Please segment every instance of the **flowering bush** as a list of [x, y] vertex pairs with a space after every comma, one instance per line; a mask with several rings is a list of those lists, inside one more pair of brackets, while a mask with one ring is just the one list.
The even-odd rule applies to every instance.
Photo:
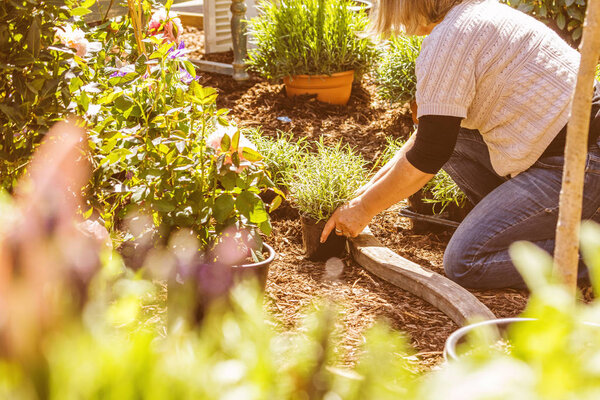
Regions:
[[[124, 228], [119, 223], [129, 212], [138, 211], [151, 216], [160, 239], [167, 239], [172, 231], [182, 228], [192, 229], [205, 249], [211, 246], [226, 228], [233, 226], [249, 230], [257, 245], [261, 243], [258, 232], [269, 233], [271, 228], [266, 207], [258, 195], [263, 190], [273, 185], [255, 148], [226, 118], [227, 110], [216, 109], [216, 90], [203, 87], [198, 83], [194, 66], [187, 59], [184, 41], [177, 42], [177, 22], [172, 19], [160, 19], [165, 15], [159, 10], [154, 16], [161, 24], [160, 35], [153, 28], [142, 39], [144, 49], [121, 45], [119, 35], [127, 36], [134, 43], [132, 28], [126, 21], [99, 27], [91, 34], [118, 51], [101, 51], [84, 78], [74, 84], [78, 86], [76, 93], [79, 113], [85, 116], [91, 130], [91, 152], [94, 174], [88, 190], [93, 195], [90, 205], [100, 212], [108, 228]], [[114, 31], [107, 32], [109, 25]], [[169, 22], [174, 30], [170, 31]]]

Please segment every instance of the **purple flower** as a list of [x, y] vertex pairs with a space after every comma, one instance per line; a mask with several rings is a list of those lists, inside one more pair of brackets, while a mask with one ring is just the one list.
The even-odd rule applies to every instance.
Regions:
[[196, 80], [196, 82], [200, 78], [198, 75], [194, 77], [185, 69], [181, 67], [180, 67], [179, 71], [180, 75], [180, 80], [184, 83], [189, 85], [192, 81]]
[[110, 75], [110, 78], [119, 77], [124, 77], [127, 73], [128, 72], [118, 70], [114, 72]]
[[135, 68], [132, 64], [127, 64], [118, 69], [110, 75], [110, 78], [119, 77], [119, 78], [125, 76], [129, 73], [133, 73], [135, 72]]
[[189, 53], [191, 51], [185, 49], [185, 42], [181, 41], [178, 46], [173, 45], [168, 51], [169, 57], [171, 59], [173, 59], [184, 58], [185, 54]]

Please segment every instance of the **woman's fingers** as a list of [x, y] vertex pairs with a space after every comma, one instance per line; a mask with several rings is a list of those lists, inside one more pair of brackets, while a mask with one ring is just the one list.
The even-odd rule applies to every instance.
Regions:
[[320, 242], [323, 243], [326, 241], [332, 230], [334, 230], [336, 226], [337, 212], [337, 210], [330, 218], [327, 222], [323, 230], [321, 235]]

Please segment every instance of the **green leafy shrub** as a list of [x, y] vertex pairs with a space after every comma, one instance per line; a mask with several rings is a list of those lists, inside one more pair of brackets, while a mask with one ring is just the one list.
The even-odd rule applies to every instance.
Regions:
[[330, 74], [351, 70], [359, 74], [367, 69], [372, 63], [377, 53], [375, 46], [369, 38], [357, 35], [368, 27], [368, 18], [364, 12], [356, 12], [349, 9], [350, 2], [346, 0], [288, 0], [279, 2], [264, 1], [260, 3], [262, 14], [250, 21], [249, 29], [257, 47], [249, 52], [248, 61], [249, 68], [268, 79], [278, 79], [288, 76], [306, 74], [311, 75]]
[[305, 138], [300, 138], [296, 143], [292, 139], [293, 133], [279, 132], [277, 137], [274, 139], [262, 135], [259, 130], [251, 130], [247, 133], [250, 139], [257, 147], [258, 152], [264, 157], [263, 161], [267, 169], [270, 173], [273, 181], [281, 190], [289, 190], [289, 181], [294, 174], [297, 167], [307, 155], [307, 146]]
[[[171, 42], [165, 37], [141, 33], [143, 46], [132, 46], [136, 39], [132, 23], [125, 21], [111, 22], [97, 28], [93, 34], [114, 47], [101, 51], [85, 78], [74, 82], [79, 111], [89, 122], [91, 155], [95, 172], [88, 191], [93, 195], [91, 205], [98, 210], [109, 228], [115, 228], [132, 210], [150, 215], [164, 240], [176, 229], [189, 228], [199, 237], [203, 248], [210, 246], [225, 229], [231, 226], [248, 229], [260, 244], [258, 232], [270, 233], [271, 227], [265, 205], [258, 195], [262, 190], [273, 186], [261, 162], [262, 157], [238, 129], [230, 125], [226, 116], [227, 110], [216, 108], [216, 90], [203, 87], [196, 82], [195, 67], [186, 59], [185, 43]], [[129, 39], [125, 47], [114, 31]]]
[[556, 31], [569, 43], [575, 47], [579, 44], [582, 34], [583, 24], [587, 4], [586, 0], [501, 0], [509, 5], [533, 16], [543, 22]]
[[290, 182], [289, 187], [295, 206], [299, 209], [300, 213], [317, 221], [328, 219], [338, 206], [351, 199], [356, 191], [366, 182], [367, 174], [365, 168], [366, 162], [361, 156], [356, 154], [349, 146], [342, 146], [340, 141], [334, 147], [325, 146], [322, 141], [317, 144], [317, 152], [309, 155], [298, 166]]
[[379, 63], [375, 76], [376, 83], [378, 84], [378, 92], [381, 97], [393, 103], [406, 103], [414, 100], [416, 93], [416, 77], [415, 66], [416, 60], [420, 52], [421, 45], [423, 38], [418, 36], [395, 35], [389, 40], [386, 50], [387, 50]]
[[71, 16], [86, 12], [84, 7], [76, 8], [76, 1], [60, 0], [50, 2], [32, 0], [30, 1], [5, 1], [0, 4], [0, 173], [0, 186], [10, 190], [17, 178], [25, 169], [31, 155], [45, 133], [54, 122], [67, 114], [71, 98], [69, 87], [69, 80], [77, 71], [77, 62], [82, 62], [72, 49], [59, 41], [58, 27], [63, 25]]

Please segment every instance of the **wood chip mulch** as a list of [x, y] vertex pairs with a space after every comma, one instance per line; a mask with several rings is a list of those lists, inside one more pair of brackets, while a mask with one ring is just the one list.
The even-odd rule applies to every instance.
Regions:
[[[348, 257], [342, 258], [343, 266], [308, 261], [303, 258], [300, 221], [291, 211], [276, 214], [273, 221], [274, 231], [267, 240], [278, 251], [278, 256], [271, 266], [267, 286], [267, 308], [282, 329], [292, 331], [298, 328], [298, 317], [309, 305], [323, 299], [335, 301], [343, 310], [340, 324], [341, 344], [338, 350], [343, 364], [350, 366], [356, 361], [364, 331], [378, 319], [385, 319], [400, 335], [406, 333], [416, 353], [412, 356], [418, 369], [426, 370], [442, 362], [441, 354], [446, 337], [457, 327], [448, 317], [426, 302], [368, 273]], [[375, 85], [367, 75], [354, 86], [348, 106], [333, 106], [320, 103], [311, 98], [286, 98], [283, 85], [267, 82], [255, 76], [242, 83], [235, 82], [231, 77], [208, 73], [200, 73], [202, 85], [216, 88], [219, 93], [218, 106], [231, 109], [230, 116], [242, 127], [260, 127], [265, 135], [274, 136], [278, 130], [293, 132], [296, 138], [307, 137], [311, 140], [322, 138], [327, 143], [334, 143], [340, 140], [351, 145], [372, 164], [385, 148], [386, 136], [406, 138], [414, 129], [406, 106], [393, 106], [377, 98]], [[418, 234], [412, 230], [409, 220], [398, 215], [401, 204], [377, 216], [370, 225], [373, 232], [384, 244], [402, 256], [443, 275], [443, 253], [452, 231]], [[472, 292], [499, 317], [517, 316], [526, 307], [527, 291], [507, 290], [477, 290]], [[232, 62], [232, 52], [205, 56], [202, 52], [202, 33], [187, 27], [185, 37], [187, 47], [196, 51], [190, 56], [224, 62]]]

